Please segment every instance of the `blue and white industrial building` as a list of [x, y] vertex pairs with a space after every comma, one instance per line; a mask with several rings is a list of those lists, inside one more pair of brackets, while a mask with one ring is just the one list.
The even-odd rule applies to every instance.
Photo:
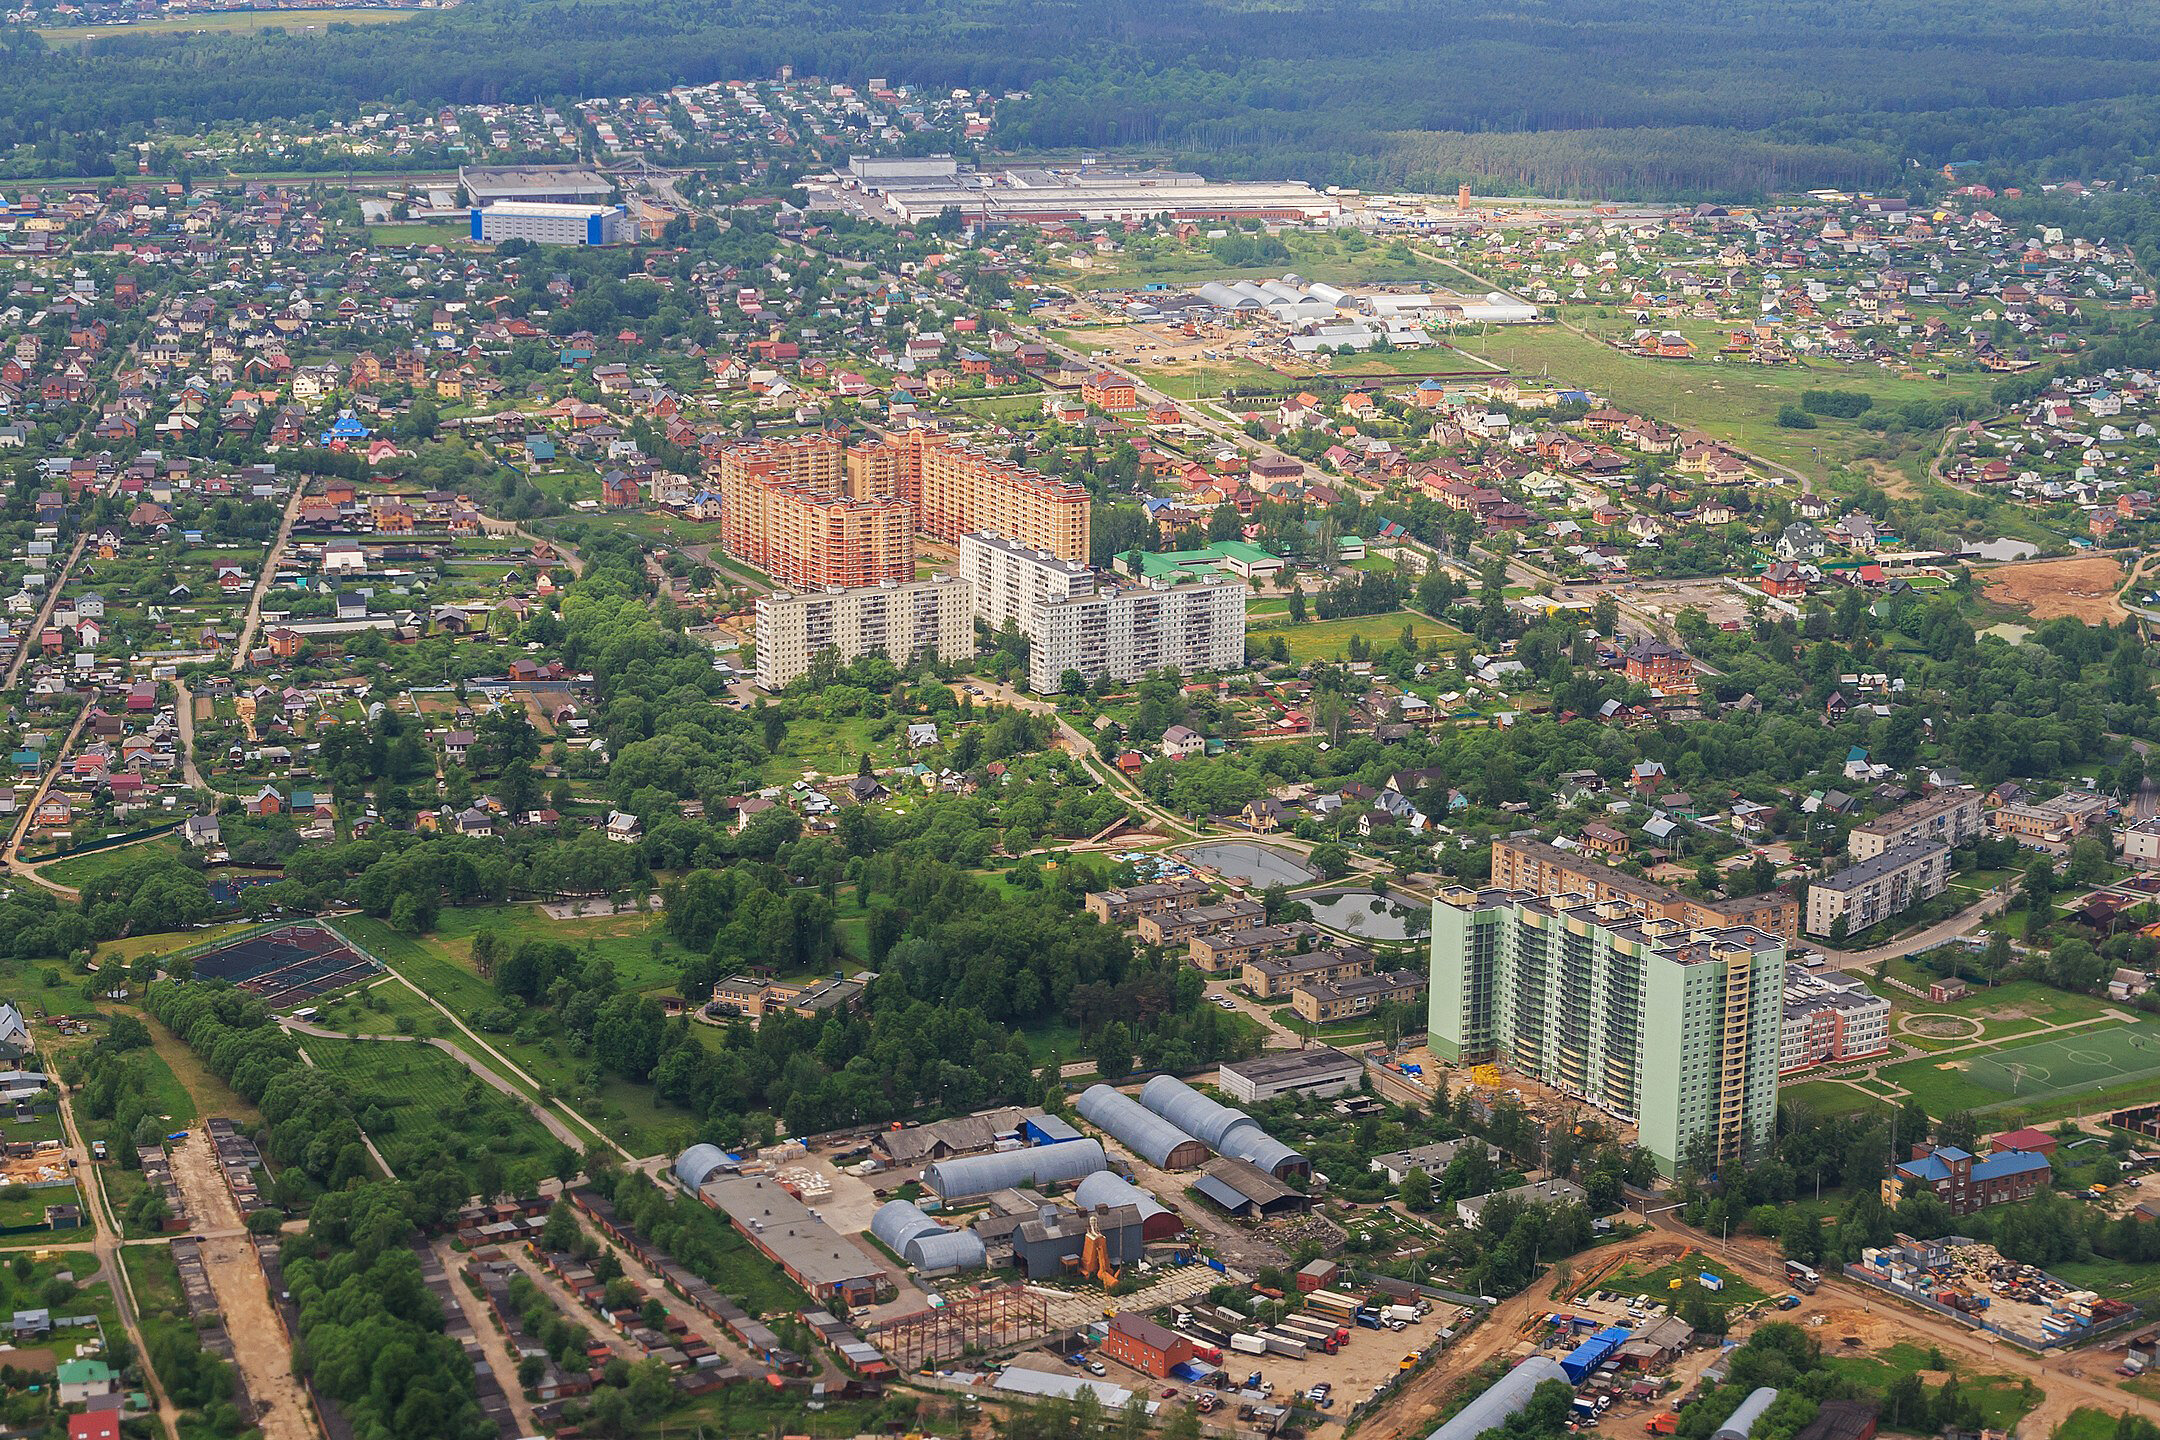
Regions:
[[633, 243], [638, 237], [638, 227], [623, 206], [550, 202], [506, 201], [469, 210], [470, 240], [481, 243], [498, 243], [522, 239], [539, 245], [598, 246]]

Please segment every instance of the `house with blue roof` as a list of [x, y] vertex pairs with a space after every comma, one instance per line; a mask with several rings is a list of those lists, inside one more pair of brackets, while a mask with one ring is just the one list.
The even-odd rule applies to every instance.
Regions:
[[372, 432], [349, 412], [341, 412], [333, 424], [320, 435], [321, 445], [327, 448], [348, 447], [369, 438]]
[[1895, 1208], [1910, 1194], [1931, 1193], [1949, 1207], [1952, 1214], [1962, 1216], [1990, 1206], [2030, 1199], [2051, 1186], [2054, 1171], [2047, 1156], [2026, 1151], [1998, 1150], [1981, 1159], [1958, 1147], [1915, 1145], [1910, 1159], [1898, 1163], [1882, 1184], [1882, 1203]]

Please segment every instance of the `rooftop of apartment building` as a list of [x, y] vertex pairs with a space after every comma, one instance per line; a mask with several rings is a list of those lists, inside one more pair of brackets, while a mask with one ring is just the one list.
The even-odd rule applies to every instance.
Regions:
[[1090, 567], [1082, 561], [1064, 559], [1050, 552], [990, 531], [979, 531], [962, 538], [1025, 560], [1030, 563], [1076, 576], [1088, 573]]
[[1440, 902], [1468, 911], [1518, 909], [1556, 919], [1592, 923], [1618, 940], [1648, 946], [1655, 956], [1683, 965], [1725, 961], [1736, 950], [1754, 954], [1785, 951], [1784, 939], [1750, 925], [1692, 928], [1677, 921], [1648, 918], [1642, 905], [1628, 900], [1596, 901], [1586, 896], [1565, 894], [1546, 898], [1531, 892], [1492, 887], [1477, 890], [1453, 885], [1439, 891]]
[[1967, 788], [1942, 791], [1900, 806], [1855, 828], [1859, 832], [1874, 834], [1889, 834], [1911, 825], [1924, 822], [1963, 806], [1977, 803], [1980, 797], [1977, 791]]
[[1949, 852], [1949, 848], [1940, 842], [1912, 841], [1890, 848], [1871, 858], [1857, 861], [1822, 879], [1811, 882], [1814, 887], [1839, 892], [1854, 890], [1894, 872]]
[[1601, 884], [1647, 908], [1690, 904], [1714, 911], [1752, 911], [1781, 897], [1767, 895], [1724, 900], [1704, 900], [1608, 866], [1579, 851], [1568, 850], [1528, 836], [1511, 837], [1500, 843], [1540, 863], [1597, 876]]

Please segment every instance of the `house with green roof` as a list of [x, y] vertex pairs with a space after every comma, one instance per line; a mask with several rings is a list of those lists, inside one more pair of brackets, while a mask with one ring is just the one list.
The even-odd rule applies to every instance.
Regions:
[[1156, 584], [1169, 584], [1225, 572], [1244, 578], [1273, 579], [1283, 569], [1284, 561], [1269, 551], [1243, 540], [1224, 540], [1199, 549], [1165, 552], [1137, 552], [1140, 573], [1134, 577], [1131, 554], [1118, 557], [1114, 565], [1122, 574]]
[[59, 1402], [64, 1406], [87, 1403], [93, 1398], [113, 1393], [117, 1388], [116, 1375], [112, 1367], [102, 1360], [92, 1358], [67, 1361], [57, 1366], [56, 1375]]

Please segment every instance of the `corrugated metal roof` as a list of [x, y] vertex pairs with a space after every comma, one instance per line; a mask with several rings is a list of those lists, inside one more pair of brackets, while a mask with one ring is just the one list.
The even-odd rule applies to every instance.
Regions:
[[922, 1271], [957, 1270], [983, 1268], [987, 1263], [986, 1245], [975, 1232], [938, 1229], [915, 1237], [904, 1250], [903, 1256], [911, 1266]]
[[1569, 1384], [1562, 1366], [1547, 1356], [1535, 1355], [1525, 1359], [1429, 1436], [1427, 1440], [1471, 1440], [1500, 1425], [1524, 1407], [1537, 1387], [1548, 1380]]
[[[1110, 1135], [1149, 1163], [1163, 1169], [1200, 1163], [1206, 1153], [1203, 1143], [1126, 1095], [1105, 1084], [1097, 1084], [1084, 1091], [1074, 1105], [1081, 1117]], [[1175, 1154], [1181, 1147], [1189, 1152], [1182, 1157]]]
[[[1071, 1399], [1083, 1392], [1093, 1392], [1106, 1413], [1123, 1411], [1133, 1398], [1134, 1392], [1108, 1382], [1083, 1376], [1059, 1374], [1014, 1367], [1002, 1371], [993, 1383], [995, 1389], [1012, 1393]], [[1156, 1406], [1150, 1401], [1146, 1407], [1152, 1413]]]
[[1155, 1216], [1172, 1212], [1153, 1196], [1112, 1172], [1106, 1170], [1089, 1176], [1080, 1182], [1074, 1193], [1075, 1204], [1083, 1211], [1092, 1211], [1098, 1204], [1111, 1207], [1130, 1206], [1138, 1211], [1143, 1222]]
[[1259, 1168], [1279, 1176], [1284, 1170], [1303, 1166], [1307, 1161], [1302, 1154], [1261, 1130], [1256, 1124], [1238, 1127], [1231, 1132], [1221, 1150], [1224, 1155], [1246, 1160]]
[[683, 1185], [694, 1191], [717, 1172], [730, 1167], [732, 1163], [726, 1152], [716, 1145], [702, 1143], [694, 1145], [682, 1152], [673, 1166], [675, 1176]]
[[869, 1228], [872, 1234], [892, 1252], [904, 1255], [908, 1243], [923, 1235], [942, 1231], [944, 1227], [906, 1199], [894, 1199], [881, 1206], [874, 1214]]
[[1777, 1398], [1779, 1391], [1770, 1387], [1759, 1387], [1745, 1398], [1726, 1421], [1713, 1434], [1713, 1440], [1745, 1440], [1770, 1406]]
[[1181, 1080], [1169, 1075], [1159, 1075], [1148, 1081], [1139, 1094], [1139, 1102], [1149, 1110], [1219, 1151], [1228, 1132], [1239, 1125], [1257, 1126], [1250, 1116], [1207, 1098]]
[[1108, 1166], [1100, 1142], [1086, 1139], [1070, 1142], [974, 1156], [959, 1157], [935, 1163], [924, 1171], [924, 1183], [943, 1199], [970, 1198], [1021, 1185], [1075, 1181]]

